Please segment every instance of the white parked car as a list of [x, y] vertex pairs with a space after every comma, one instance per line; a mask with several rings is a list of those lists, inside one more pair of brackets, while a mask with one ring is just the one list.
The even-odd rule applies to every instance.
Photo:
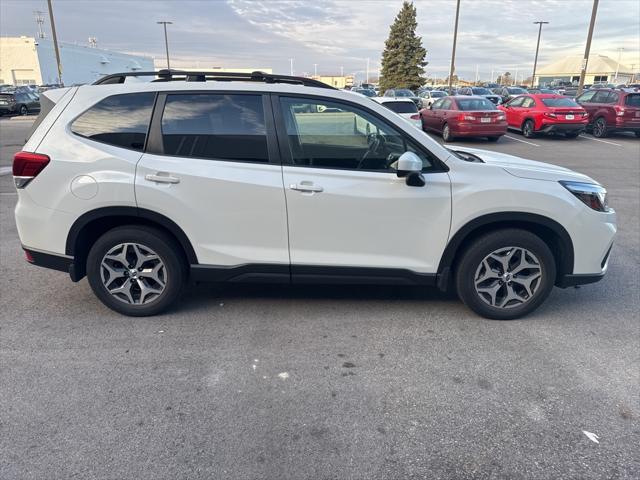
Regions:
[[417, 107], [413, 101], [409, 98], [379, 97], [375, 97], [372, 99], [394, 112], [414, 126], [419, 129], [422, 129], [422, 121]]
[[439, 99], [448, 96], [446, 92], [439, 90], [425, 90], [421, 92], [420, 91], [419, 95], [422, 99], [422, 104], [423, 108], [428, 108]]
[[188, 285], [199, 281], [387, 284], [436, 286], [444, 290], [452, 287], [472, 310], [485, 317], [503, 319], [519, 318], [540, 306], [555, 285], [563, 287], [594, 282], [604, 277], [616, 229], [616, 214], [607, 205], [606, 190], [593, 179], [564, 168], [502, 154], [459, 147], [448, 150], [377, 102], [306, 79], [263, 74], [161, 73], [160, 82], [126, 82], [134, 73], [107, 76], [95, 85], [46, 91], [42, 112], [22, 152], [16, 153], [12, 170], [19, 197], [14, 217], [28, 262], [67, 272], [75, 283], [87, 275], [90, 286], [103, 304], [126, 315], [155, 315], [173, 304]]

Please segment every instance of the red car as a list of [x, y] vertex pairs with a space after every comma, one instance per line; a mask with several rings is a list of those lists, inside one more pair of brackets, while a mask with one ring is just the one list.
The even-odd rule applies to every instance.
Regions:
[[585, 92], [575, 100], [589, 113], [589, 127], [594, 137], [606, 137], [610, 133], [624, 131], [634, 132], [636, 137], [640, 137], [640, 93], [609, 89], [594, 89]]
[[525, 137], [530, 138], [539, 133], [563, 133], [566, 137], [575, 138], [586, 129], [588, 121], [588, 113], [577, 103], [572, 99], [558, 94], [530, 94], [516, 97], [507, 103], [497, 108], [505, 112], [509, 128], [520, 130]]
[[428, 109], [421, 110], [420, 114], [423, 130], [441, 133], [445, 142], [451, 141], [457, 137], [487, 137], [489, 141], [497, 141], [502, 135], [506, 134], [507, 126], [505, 114], [499, 110], [491, 101], [483, 97], [475, 96], [448, 96], [438, 100]]

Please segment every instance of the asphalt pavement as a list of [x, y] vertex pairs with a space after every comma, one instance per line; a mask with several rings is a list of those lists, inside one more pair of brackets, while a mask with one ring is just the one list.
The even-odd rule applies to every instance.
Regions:
[[10, 174], [4, 174], [31, 121], [0, 119], [0, 479], [592, 479], [638, 479], [640, 468], [640, 325], [639, 321], [640, 207], [640, 140], [627, 135], [598, 140], [586, 135], [574, 140], [559, 138], [526, 139], [514, 132], [494, 145], [480, 139], [456, 142], [554, 163], [586, 173], [609, 187], [611, 204], [619, 213], [619, 231], [608, 274], [602, 282], [577, 289], [554, 290], [545, 305], [526, 319], [502, 322], [477, 318], [454, 297], [432, 290], [362, 287], [198, 286], [171, 313], [151, 318], [127, 318], [109, 311], [93, 296], [85, 279], [74, 285], [65, 274], [29, 266], [23, 259], [13, 217], [16, 198]]

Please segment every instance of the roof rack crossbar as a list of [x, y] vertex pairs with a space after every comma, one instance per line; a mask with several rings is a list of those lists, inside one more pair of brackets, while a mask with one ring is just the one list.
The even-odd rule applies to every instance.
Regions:
[[153, 81], [157, 82], [168, 81], [182, 81], [195, 82], [218, 81], [248, 81], [268, 83], [280, 83], [306, 86], [320, 88], [331, 89], [335, 88], [317, 80], [308, 78], [275, 74], [270, 74], [259, 71], [255, 71], [250, 73], [236, 72], [187, 71], [162, 69], [158, 71], [126, 72], [110, 74], [103, 77], [95, 81], [93, 85], [117, 84], [124, 83], [127, 77], [156, 77]]

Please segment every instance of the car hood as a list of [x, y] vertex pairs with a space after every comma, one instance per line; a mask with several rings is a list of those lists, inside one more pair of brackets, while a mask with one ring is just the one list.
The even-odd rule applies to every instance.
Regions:
[[451, 145], [450, 149], [472, 153], [482, 159], [486, 164], [495, 165], [501, 167], [510, 174], [517, 177], [552, 181], [567, 180], [571, 180], [592, 183], [598, 183], [591, 178], [585, 175], [563, 167], [538, 161], [530, 160], [507, 154], [487, 150]]

